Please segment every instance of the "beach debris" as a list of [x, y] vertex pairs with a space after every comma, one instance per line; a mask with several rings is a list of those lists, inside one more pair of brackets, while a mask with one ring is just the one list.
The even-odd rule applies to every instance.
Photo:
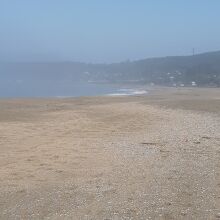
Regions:
[[147, 145], [157, 145], [159, 143], [149, 142], [143, 142], [140, 144]]
[[211, 137], [207, 136], [202, 136], [203, 139], [211, 139]]
[[163, 153], [169, 153], [170, 151], [162, 149], [160, 149], [160, 152]]

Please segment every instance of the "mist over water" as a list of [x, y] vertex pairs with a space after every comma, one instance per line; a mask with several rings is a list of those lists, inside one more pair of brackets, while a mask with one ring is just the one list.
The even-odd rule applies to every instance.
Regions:
[[106, 95], [110, 96], [127, 95], [141, 95], [146, 93], [145, 90], [117, 85], [96, 83], [83, 82], [75, 81], [77, 82], [69, 81], [71, 82], [65, 81], [44, 81], [40, 80], [36, 81], [20, 80], [4, 80], [0, 79], [0, 98], [17, 98], [17, 97], [21, 98], [34, 97], [34, 98], [41, 97], [46, 97], [61, 98], [70, 97], [93, 96], [100, 96]]
[[[111, 95], [132, 95], [143, 94], [143, 91], [135, 90], [140, 86], [125, 86], [119, 80], [117, 84], [112, 82], [117, 82], [110, 72], [107, 76], [106, 74], [106, 70], [101, 66], [94, 70], [94, 66], [81, 63], [0, 63], [0, 97], [2, 98], [13, 97], [11, 98], [20, 97], [73, 97], [88, 96]], [[104, 71], [105, 74], [100, 75], [100, 71]], [[108, 78], [103, 78], [102, 76], [106, 76]]]
[[106, 95], [104, 94], [114, 93], [117, 89], [115, 86], [89, 83], [83, 82], [68, 82], [36, 81], [38, 82], [28, 81], [17, 80], [8, 82], [2, 81], [0, 83], [0, 97], [70, 97], [87, 96]]

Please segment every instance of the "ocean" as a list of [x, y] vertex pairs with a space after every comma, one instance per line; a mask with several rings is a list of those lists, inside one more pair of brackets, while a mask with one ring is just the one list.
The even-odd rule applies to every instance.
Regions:
[[13, 81], [13, 80], [9, 81], [1, 80], [0, 83], [0, 98], [12, 98], [33, 97], [35, 98], [40, 97], [55, 97], [59, 98], [70, 97], [93, 96], [101, 96], [108, 95], [106, 96], [132, 95], [136, 95], [145, 94], [148, 92], [143, 89], [128, 87], [118, 85], [95, 83], [80, 82], [54, 81], [31, 81], [17, 80]]

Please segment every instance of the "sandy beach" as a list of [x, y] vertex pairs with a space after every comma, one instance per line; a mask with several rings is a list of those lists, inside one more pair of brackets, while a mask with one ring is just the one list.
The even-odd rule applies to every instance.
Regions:
[[115, 97], [92, 97], [57, 99], [0, 99], [0, 219], [110, 219], [203, 219], [220, 219], [220, 89], [204, 88], [157, 88], [146, 95]]

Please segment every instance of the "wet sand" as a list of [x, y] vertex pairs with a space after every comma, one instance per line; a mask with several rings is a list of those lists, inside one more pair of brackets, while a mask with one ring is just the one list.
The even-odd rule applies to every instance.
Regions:
[[0, 100], [0, 219], [220, 219], [220, 89], [157, 88], [145, 96], [125, 97], [98, 97], [66, 99], [10, 99]]

